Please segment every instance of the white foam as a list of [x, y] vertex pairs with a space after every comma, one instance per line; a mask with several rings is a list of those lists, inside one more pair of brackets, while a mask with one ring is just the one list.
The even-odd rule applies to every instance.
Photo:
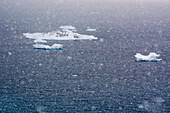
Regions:
[[150, 54], [146, 56], [139, 53], [138, 53], [135, 55], [136, 61], [144, 61], [155, 62], [162, 61], [162, 59], [157, 58], [161, 56], [160, 55], [153, 52], [150, 53]]
[[32, 46], [36, 49], [50, 50], [61, 49], [63, 49], [63, 45], [59, 44], [54, 44], [51, 46], [43, 44], [35, 44]]
[[54, 32], [42, 33], [23, 33], [23, 35], [27, 38], [38, 40], [89, 40], [98, 39], [98, 38], [91, 35], [83, 35], [76, 33], [75, 33], [71, 30], [69, 29], [76, 29], [72, 26], [62, 26], [60, 27], [62, 30]]

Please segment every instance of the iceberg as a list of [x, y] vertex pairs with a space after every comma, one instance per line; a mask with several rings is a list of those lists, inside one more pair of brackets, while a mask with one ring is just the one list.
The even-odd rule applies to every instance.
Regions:
[[135, 56], [137, 62], [155, 62], [162, 61], [162, 59], [157, 58], [161, 56], [160, 55], [153, 52], [150, 53], [150, 54], [146, 56], [139, 53], [138, 52]]
[[54, 44], [51, 46], [43, 44], [35, 44], [33, 45], [34, 49], [50, 50], [60, 50], [64, 49], [63, 46], [64, 45], [58, 44]]
[[72, 30], [75, 30], [75, 27], [71, 26], [61, 26], [60, 28], [63, 30], [54, 31], [56, 32], [41, 33], [23, 33], [23, 35], [27, 38], [33, 39], [36, 40], [91, 40], [98, 39], [98, 38], [92, 35], [82, 35], [78, 33], [73, 32]]
[[40, 39], [36, 39], [35, 41], [34, 39], [34, 43], [47, 43], [47, 41], [45, 40]]

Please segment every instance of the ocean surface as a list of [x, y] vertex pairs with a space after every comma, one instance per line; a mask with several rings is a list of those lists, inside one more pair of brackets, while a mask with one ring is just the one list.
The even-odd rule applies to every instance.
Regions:
[[[85, 112], [94, 113], [108, 113], [147, 112], [166, 113], [170, 112], [170, 12], [170, 1], [166, 0], [83, 0], [5, 0], [1, 0], [0, 3], [0, 112], [5, 113], [57, 113], [64, 112], [73, 113], [77, 112], [81, 113]], [[33, 40], [23, 36], [23, 33], [46, 32], [56, 31], [59, 27], [64, 25], [71, 25], [76, 27], [78, 33], [98, 37], [98, 40], [64, 41], [47, 41], [51, 45], [55, 43], [62, 44], [67, 49], [63, 50], [54, 50], [50, 51], [33, 49]], [[163, 61], [159, 62], [135, 62], [134, 54], [139, 53], [147, 55], [151, 52], [155, 52], [161, 55]], [[96, 29], [94, 32], [87, 32], [86, 29], [88, 27]]]

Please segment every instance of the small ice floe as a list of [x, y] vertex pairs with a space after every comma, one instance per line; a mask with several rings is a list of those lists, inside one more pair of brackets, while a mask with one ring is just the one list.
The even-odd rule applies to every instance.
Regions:
[[63, 29], [72, 30], [76, 30], [76, 28], [75, 27], [70, 25], [71, 26], [61, 26], [58, 28]]
[[97, 31], [95, 30], [97, 29], [88, 28], [87, 27], [86, 31], [91, 32]]
[[139, 53], [138, 52], [135, 56], [137, 62], [155, 62], [162, 61], [162, 59], [157, 58], [161, 56], [160, 55], [153, 52], [152, 52], [147, 56], [145, 56]]
[[58, 44], [53, 44], [52, 46], [41, 44], [35, 44], [33, 45], [34, 49], [50, 50], [60, 50], [64, 49], [63, 46], [64, 45]]
[[61, 26], [60, 28], [63, 30], [59, 30], [55, 32], [41, 33], [23, 33], [23, 35], [27, 38], [38, 40], [41, 40], [39, 39], [44, 40], [89, 40], [98, 39], [98, 38], [91, 35], [82, 35], [78, 33], [75, 33], [73, 30], [77, 29], [76, 28], [72, 26]]
[[34, 43], [47, 43], [47, 41], [45, 40], [40, 39], [36, 39], [35, 41], [34, 39]]

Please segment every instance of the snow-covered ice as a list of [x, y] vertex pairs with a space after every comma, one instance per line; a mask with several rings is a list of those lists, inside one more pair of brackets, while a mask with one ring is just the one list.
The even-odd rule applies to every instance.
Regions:
[[47, 41], [45, 40], [40, 39], [36, 39], [35, 41], [34, 39], [34, 43], [47, 43]]
[[92, 35], [84, 35], [77, 33], [76, 32], [75, 34], [76, 28], [72, 26], [63, 26], [59, 27], [61, 29], [54, 32], [50, 32], [44, 33], [45, 32], [39, 33], [23, 33], [23, 35], [27, 38], [34, 39], [34, 43], [37, 43], [32, 46], [36, 49], [51, 50], [59, 49], [63, 49], [63, 46], [60, 44], [55, 44], [51, 46], [42, 44], [45, 43], [47, 43], [46, 39], [47, 40], [89, 40], [98, 39], [98, 38]]
[[147, 56], [143, 55], [139, 53], [138, 53], [135, 55], [136, 61], [141, 62], [143, 61], [148, 62], [155, 62], [162, 61], [162, 59], [157, 58], [161, 56], [160, 55], [153, 52], [152, 52]]
[[35, 39], [36, 40], [41, 40], [39, 39], [44, 40], [89, 40], [98, 39], [98, 38], [91, 35], [82, 35], [78, 33], [72, 32], [74, 31], [71, 31], [76, 29], [72, 26], [61, 26], [60, 28], [63, 30], [59, 30], [55, 32], [41, 33], [23, 33], [23, 35], [27, 38]]
[[35, 44], [32, 46], [36, 49], [49, 50], [59, 50], [63, 49], [63, 45], [59, 44], [54, 44], [51, 46], [43, 44]]

